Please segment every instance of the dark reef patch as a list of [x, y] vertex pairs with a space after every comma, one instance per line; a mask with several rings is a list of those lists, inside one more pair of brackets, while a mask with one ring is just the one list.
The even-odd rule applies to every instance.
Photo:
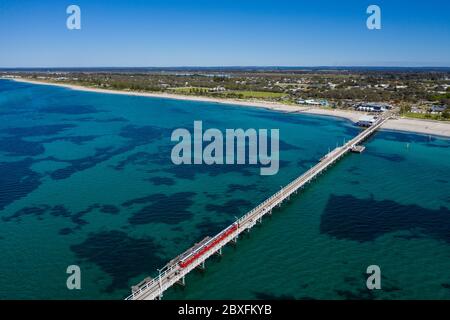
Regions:
[[450, 291], [450, 283], [444, 283], [440, 285], [442, 286], [442, 287], [446, 289], [449, 289]]
[[71, 212], [64, 206], [62, 205], [55, 205], [57, 206], [53, 206], [50, 210], [50, 214], [53, 216], [58, 217], [69, 217], [71, 216]]
[[59, 180], [68, 178], [77, 172], [85, 170], [90, 168], [102, 162], [106, 161], [112, 157], [117, 154], [122, 153], [122, 150], [117, 150], [111, 147], [104, 148], [97, 148], [96, 153], [92, 156], [82, 158], [78, 159], [63, 161], [70, 164], [68, 166], [54, 171], [50, 174], [51, 178], [55, 180]]
[[92, 106], [88, 105], [59, 105], [57, 106], [53, 106], [42, 108], [39, 111], [43, 113], [54, 114], [75, 115], [90, 114], [102, 112], [96, 108]]
[[[95, 264], [112, 278], [111, 284], [105, 288], [105, 292], [112, 292], [119, 289], [125, 289], [132, 285], [129, 280], [140, 275], [148, 275], [149, 270], [154, 270], [165, 262], [161, 257], [161, 246], [155, 242], [153, 238], [135, 238], [129, 237], [126, 233], [119, 231], [102, 231], [104, 232], [91, 233], [85, 241], [79, 244], [71, 246], [71, 250], [75, 253], [80, 260]], [[134, 268], [129, 268], [131, 264]]]
[[48, 213], [54, 216], [70, 217], [70, 212], [64, 206], [60, 205], [55, 206], [43, 205], [35, 206], [25, 207], [17, 211], [11, 215], [6, 217], [2, 217], [2, 220], [8, 222], [13, 220], [20, 221], [22, 217], [27, 216], [34, 216], [41, 217], [45, 214]]
[[[184, 165], [182, 166], [171, 166], [170, 168], [164, 169], [163, 170], [164, 172], [169, 173], [173, 175], [178, 179], [194, 180], [196, 175], [196, 174], [200, 173], [194, 166], [190, 165]], [[196, 166], [199, 167], [201, 166]]]
[[[277, 295], [268, 293], [258, 292], [253, 292], [253, 294], [257, 300], [297, 300], [294, 296], [290, 295]], [[306, 297], [302, 300], [313, 300], [315, 299], [311, 298]]]
[[360, 174], [361, 176], [360, 169], [360, 168], [356, 166], [353, 166], [349, 168], [348, 167], [347, 172], [353, 175], [359, 176]]
[[41, 183], [40, 175], [30, 169], [34, 161], [30, 158], [26, 158], [26, 159], [14, 162], [4, 162], [0, 163], [0, 176], [3, 192], [0, 193], [0, 210], [4, 209], [8, 205], [21, 198], [24, 197], [39, 187]]
[[410, 233], [409, 234], [395, 235], [394, 238], [398, 239], [409, 240], [420, 239], [424, 238], [424, 235], [420, 233], [414, 231], [410, 231]]
[[2, 79], [0, 82], [1, 84], [0, 88], [0, 92], [17, 91], [19, 91], [25, 89], [29, 89], [33, 88], [33, 85], [28, 83], [22, 82], [18, 82], [11, 80]]
[[215, 194], [207, 192], [203, 192], [204, 194], [207, 198], [215, 200], [220, 198], [220, 195], [219, 194]]
[[176, 183], [173, 179], [165, 177], [153, 177], [146, 179], [146, 180], [152, 183], [157, 186], [162, 185], [172, 186], [173, 185]]
[[244, 199], [234, 199], [236, 200], [231, 200], [222, 205], [212, 204], [208, 204], [205, 206], [205, 210], [209, 211], [213, 211], [217, 213], [232, 215], [237, 215], [242, 214], [246, 212], [251, 209], [252, 205], [252, 203]]
[[74, 214], [70, 215], [70, 217], [73, 223], [77, 225], [75, 229], [81, 229], [81, 227], [89, 223], [87, 221], [83, 219], [84, 216], [96, 210], [97, 210], [102, 213], [114, 214], [118, 214], [121, 210], [119, 208], [113, 205], [103, 205], [96, 203], [98, 204], [95, 204], [91, 205], [84, 210], [78, 212]]
[[91, 117], [81, 117], [83, 118], [64, 119], [61, 120], [66, 121], [70, 121], [89, 122], [102, 123], [121, 122], [130, 122], [125, 118], [121, 117], [117, 117], [111, 118], [102, 119]]
[[[361, 277], [354, 277], [352, 276], [348, 277], [344, 277], [344, 281], [351, 289], [347, 290], [340, 289], [335, 291], [340, 297], [346, 300], [371, 300], [375, 299], [380, 298], [379, 294], [386, 293], [394, 293], [399, 292], [402, 290], [394, 285], [394, 281], [382, 275], [382, 281], [381, 279], [382, 286], [382, 290], [377, 292], [375, 289], [375, 291], [369, 290], [365, 287], [361, 287], [361, 284], [365, 284], [368, 276], [366, 273], [361, 273]], [[354, 287], [357, 290], [352, 290]]]
[[51, 205], [42, 205], [30, 207], [26, 207], [21, 209], [17, 211], [13, 214], [9, 216], [2, 217], [2, 221], [8, 222], [13, 220], [20, 221], [22, 217], [27, 216], [35, 216], [39, 218], [46, 214], [49, 214], [54, 217], [61, 217], [70, 219], [71, 222], [75, 224], [75, 227], [71, 229], [69, 228], [64, 228], [64, 230], [60, 230], [60, 234], [66, 234], [74, 232], [75, 230], [79, 230], [88, 223], [88, 222], [82, 218], [87, 214], [97, 209], [100, 212], [110, 214], [117, 214], [121, 211], [119, 208], [113, 205], [109, 205], [93, 204], [84, 210], [74, 213], [67, 209], [65, 206], [61, 205], [49, 206]]
[[147, 196], [129, 200], [123, 203], [122, 206], [127, 207], [137, 204], [144, 204], [149, 203], [160, 200], [162, 196], [165, 196], [162, 194], [153, 194], [148, 196]]
[[135, 146], [148, 144], [156, 140], [161, 138], [166, 135], [170, 142], [170, 137], [172, 130], [153, 126], [140, 126], [128, 125], [123, 127], [119, 135], [124, 138], [129, 139], [131, 143]]
[[243, 191], [256, 190], [257, 188], [257, 184], [247, 185], [233, 184], [229, 184], [227, 188], [226, 194], [227, 193], [232, 193], [236, 191]]
[[44, 140], [40, 141], [40, 143], [49, 143], [57, 141], [65, 141], [73, 143], [77, 145], [81, 145], [87, 142], [93, 141], [94, 140], [98, 138], [100, 136], [91, 135], [87, 135], [89, 136], [71, 136], [57, 137]]
[[373, 292], [374, 291], [369, 290], [366, 288], [359, 288], [355, 291], [345, 290], [335, 290], [336, 294], [340, 297], [345, 300], [373, 300], [377, 298]]
[[154, 155], [151, 154], [146, 152], [138, 152], [128, 156], [127, 158], [123, 160], [118, 162], [118, 164], [114, 166], [115, 171], [116, 170], [122, 170], [128, 165], [143, 165], [143, 166], [147, 165], [152, 162], [153, 158], [154, 160]]
[[76, 125], [70, 124], [56, 124], [52, 125], [45, 125], [25, 127], [14, 127], [5, 129], [0, 132], [4, 133], [8, 133], [7, 134], [19, 137], [29, 137], [50, 136], [55, 135], [60, 133], [68, 129], [76, 127]]
[[401, 231], [419, 231], [434, 238], [450, 243], [450, 209], [443, 207], [437, 210], [428, 209], [415, 205], [403, 205], [391, 200], [387, 200], [377, 201], [373, 199], [359, 199], [349, 195], [339, 196], [331, 194], [324, 212], [321, 217], [320, 232], [334, 237], [338, 239], [346, 239], [360, 242], [371, 241], [387, 233]]
[[45, 149], [42, 144], [47, 141], [27, 141], [25, 138], [50, 136], [58, 134], [67, 129], [75, 127], [74, 125], [66, 124], [62, 124], [58, 125], [37, 126], [25, 127], [14, 127], [1, 130], [1, 132], [8, 135], [3, 137], [0, 140], [0, 151], [13, 155], [22, 156], [35, 156], [43, 153]]
[[389, 161], [394, 162], [401, 162], [406, 160], [406, 158], [400, 155], [396, 154], [392, 154], [379, 152], [374, 152], [370, 151], [366, 153], [369, 155]]
[[117, 207], [113, 205], [103, 205], [101, 206], [100, 207], [100, 212], [105, 213], [112, 214], [114, 215], [119, 213], [120, 211], [121, 210]]
[[58, 234], [63, 235], [68, 235], [73, 233], [74, 232], [73, 229], [69, 228], [63, 228], [59, 230]]
[[193, 203], [192, 197], [193, 197], [197, 194], [193, 192], [180, 192], [172, 195], [158, 194], [151, 195], [147, 197], [131, 200], [124, 203], [124, 206], [128, 206], [139, 203], [145, 203], [150, 202], [151, 204], [145, 206], [135, 213], [129, 218], [129, 222], [134, 225], [153, 223], [176, 224], [189, 219], [194, 215], [188, 209]]
[[12, 220], [20, 221], [22, 216], [40, 216], [44, 215], [47, 211], [48, 207], [45, 206], [41, 207], [37, 206], [35, 207], [26, 207], [21, 209], [17, 211], [12, 215], [11, 216], [3, 217], [2, 218], [3, 221], [8, 222]]
[[45, 148], [41, 143], [37, 142], [26, 141], [20, 138], [16, 137], [4, 137], [0, 139], [0, 151], [5, 153], [11, 156], [26, 156], [30, 157], [39, 155], [45, 152]]
[[304, 149], [297, 146], [290, 144], [282, 140], [280, 140], [279, 143], [279, 151], [299, 150], [303, 150]]
[[115, 118], [103, 119], [95, 119], [95, 122], [99, 123], [103, 123], [120, 122], [129, 122], [129, 120], [123, 117], [113, 117]]
[[66, 167], [52, 172], [50, 176], [54, 179], [57, 180], [65, 179], [77, 172], [85, 170], [95, 166], [98, 164], [108, 160], [117, 155], [128, 152], [133, 149], [139, 146], [151, 143], [157, 139], [159, 139], [169, 130], [151, 126], [138, 127], [136, 126], [127, 126], [121, 129], [120, 136], [121, 136], [129, 140], [124, 146], [118, 147], [113, 147], [113, 146], [101, 148], [97, 148], [95, 154], [91, 156], [78, 159], [65, 161], [70, 164]]

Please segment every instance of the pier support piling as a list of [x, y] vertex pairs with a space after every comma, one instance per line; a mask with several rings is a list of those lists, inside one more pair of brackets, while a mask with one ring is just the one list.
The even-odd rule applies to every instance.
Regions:
[[[184, 275], [179, 281], [178, 279], [177, 284], [183, 287], [185, 286], [185, 278]], [[162, 298], [162, 293], [161, 296]]]
[[198, 270], [203, 272], [203, 270], [204, 272], [206, 268], [205, 263], [205, 261], [202, 262], [202, 263], [197, 266], [197, 268]]

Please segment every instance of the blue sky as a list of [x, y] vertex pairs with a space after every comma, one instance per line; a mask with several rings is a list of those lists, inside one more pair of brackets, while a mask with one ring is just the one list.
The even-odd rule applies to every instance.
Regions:
[[[190, 66], [418, 66], [450, 66], [450, 1], [444, 0], [413, 1], [399, 0], [347, 0], [343, 1], [329, 0], [272, 0], [107, 0], [73, 0], [69, 1], [27, 0], [0, 0], [0, 67], [27, 67]], [[382, 29], [373, 31], [366, 29], [366, 9], [371, 4], [380, 5], [382, 12]], [[66, 26], [66, 9], [71, 3], [81, 7], [82, 30], [68, 30]]]

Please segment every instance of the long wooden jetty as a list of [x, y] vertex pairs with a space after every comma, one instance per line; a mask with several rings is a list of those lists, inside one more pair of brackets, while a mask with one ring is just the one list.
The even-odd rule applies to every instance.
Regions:
[[236, 242], [240, 234], [251, 229], [258, 222], [260, 222], [265, 215], [270, 214], [275, 207], [281, 206], [284, 201], [289, 199], [291, 195], [296, 193], [335, 163], [350, 151], [355, 150], [360, 150], [359, 145], [369, 137], [385, 123], [392, 116], [388, 113], [380, 116], [374, 124], [360, 133], [354, 138], [343, 145], [326, 154], [316, 165], [307, 171], [266, 200], [240, 218], [234, 223], [213, 237], [207, 237], [179, 256], [173, 259], [163, 268], [159, 270], [159, 274], [155, 279], [148, 278], [136, 286], [132, 288], [132, 293], [125, 300], [148, 300], [161, 299], [165, 291], [177, 283], [185, 285], [185, 276], [193, 270], [197, 268], [204, 268], [206, 260], [213, 255], [222, 253], [222, 248], [231, 242]]

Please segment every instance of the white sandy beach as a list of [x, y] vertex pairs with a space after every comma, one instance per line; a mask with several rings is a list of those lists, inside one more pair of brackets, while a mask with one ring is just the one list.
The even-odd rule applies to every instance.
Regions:
[[[257, 107], [284, 112], [303, 113], [337, 117], [344, 118], [353, 122], [357, 122], [365, 113], [361, 112], [331, 109], [298, 106], [267, 102], [251, 101], [245, 101], [229, 99], [220, 99], [205, 97], [188, 96], [163, 93], [152, 93], [128, 91], [123, 91], [86, 87], [77, 85], [39, 81], [20, 78], [11, 79], [7, 78], [11, 80], [41, 85], [52, 85], [77, 90], [101, 93], [126, 95], [183, 100], [210, 102], [243, 106]], [[445, 137], [450, 137], [450, 122], [446, 122], [416, 119], [399, 118], [390, 120], [382, 127], [386, 129], [398, 131], [412, 132], [430, 135], [435, 135]]]

